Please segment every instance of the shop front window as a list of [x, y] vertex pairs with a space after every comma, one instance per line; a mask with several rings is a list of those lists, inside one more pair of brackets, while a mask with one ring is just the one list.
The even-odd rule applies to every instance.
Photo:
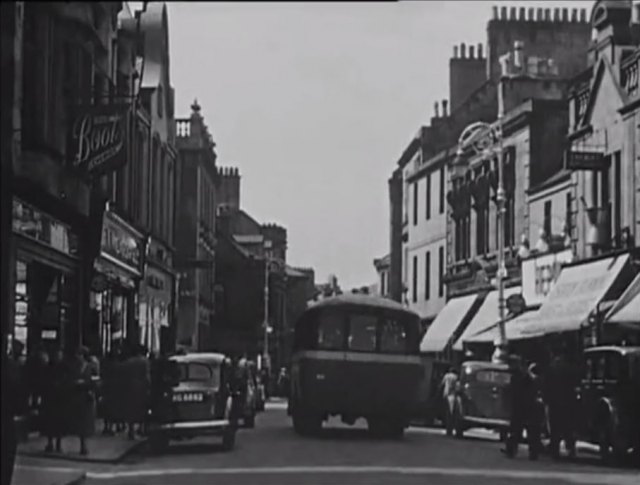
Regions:
[[65, 337], [72, 332], [66, 333], [70, 327], [73, 319], [74, 300], [77, 293], [76, 280], [74, 276], [39, 262], [17, 259], [15, 269], [15, 280], [14, 297], [15, 309], [13, 327], [11, 334], [12, 349], [26, 355], [41, 349], [49, 352], [66, 346]]

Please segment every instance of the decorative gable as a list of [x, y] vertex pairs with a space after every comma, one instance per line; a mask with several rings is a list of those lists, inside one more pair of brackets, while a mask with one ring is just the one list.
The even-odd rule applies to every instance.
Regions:
[[583, 128], [592, 125], [594, 120], [602, 120], [599, 124], [604, 124], [608, 120], [615, 119], [618, 115], [618, 110], [626, 103], [626, 96], [609, 61], [604, 57], [599, 59], [594, 71], [594, 75], [592, 79], [586, 106], [578, 127]]

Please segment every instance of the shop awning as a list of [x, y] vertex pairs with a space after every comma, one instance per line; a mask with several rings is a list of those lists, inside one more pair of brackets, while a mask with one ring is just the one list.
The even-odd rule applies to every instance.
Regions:
[[[482, 305], [465, 330], [461, 336], [454, 345], [454, 350], [463, 350], [463, 342], [470, 337], [479, 333], [496, 324], [499, 318], [498, 301], [498, 291], [495, 290], [488, 293]], [[504, 290], [504, 296], [505, 300], [512, 295], [521, 293], [521, 286], [509, 288]]]
[[640, 273], [636, 277], [611, 309], [606, 318], [606, 322], [610, 322], [627, 326], [631, 326], [636, 328], [640, 328]]
[[555, 333], [578, 330], [584, 322], [588, 319], [589, 315], [605, 297], [629, 259], [629, 254], [624, 254], [587, 263], [563, 268], [554, 286], [543, 302], [536, 319], [529, 322], [526, 330], [530, 333]]
[[[542, 331], [538, 330], [531, 331], [528, 327], [531, 322], [539, 319], [538, 310], [534, 310], [522, 314], [506, 322], [505, 325], [506, 336], [508, 341], [523, 340], [533, 338], [543, 335]], [[499, 326], [497, 322], [496, 324], [487, 329], [480, 332], [465, 339], [465, 342], [476, 343], [493, 343], [497, 341], [499, 337]]]
[[453, 298], [447, 302], [428, 329], [421, 342], [420, 347], [420, 352], [441, 352], [445, 347], [449, 340], [471, 309], [474, 303], [478, 298], [477, 294], [462, 296], [464, 297]]

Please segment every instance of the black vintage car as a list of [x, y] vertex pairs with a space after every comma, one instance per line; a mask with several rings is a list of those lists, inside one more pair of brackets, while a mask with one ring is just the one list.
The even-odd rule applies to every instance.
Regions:
[[171, 439], [181, 439], [210, 434], [221, 436], [223, 448], [228, 451], [234, 447], [237, 427], [237, 418], [239, 405], [237, 396], [232, 390], [233, 370], [231, 362], [225, 355], [216, 353], [192, 353], [172, 356], [157, 363], [154, 370], [154, 380], [150, 410], [149, 429], [150, 444], [154, 451], [159, 452], [165, 449]]
[[583, 356], [583, 370], [578, 394], [579, 412], [579, 437], [585, 440], [599, 445], [602, 458], [606, 461], [613, 460], [621, 460], [633, 449], [636, 463], [640, 463], [640, 347], [601, 346], [585, 349]]

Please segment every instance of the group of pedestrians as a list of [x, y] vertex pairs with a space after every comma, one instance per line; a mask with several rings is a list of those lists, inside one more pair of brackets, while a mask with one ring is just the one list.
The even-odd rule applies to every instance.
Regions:
[[15, 341], [9, 362], [14, 384], [12, 414], [24, 417], [25, 423], [35, 419], [36, 426], [43, 436], [47, 437], [46, 451], [61, 451], [61, 441], [63, 436], [77, 436], [80, 442], [80, 454], [88, 454], [86, 439], [93, 433], [96, 416], [95, 386], [99, 379], [99, 360], [87, 348], [81, 347], [74, 353], [65, 354], [59, 349], [52, 349], [48, 351], [43, 348], [36, 349], [29, 358], [25, 358], [23, 345]]
[[[575, 414], [577, 401], [576, 390], [578, 382], [578, 369], [565, 354], [556, 354], [542, 373], [540, 364], [533, 362], [526, 363], [523, 359], [514, 355], [510, 356], [508, 363], [511, 376], [508, 392], [509, 427], [505, 435], [505, 446], [502, 451], [510, 459], [516, 455], [524, 432], [526, 432], [529, 458], [536, 461], [543, 449], [542, 438], [543, 429], [548, 423], [549, 439], [548, 453], [555, 459], [560, 458], [560, 445], [563, 441], [570, 458], [576, 457]], [[459, 378], [455, 367], [450, 367], [441, 382], [441, 391], [445, 409], [445, 423], [448, 436], [453, 434], [455, 425], [454, 421], [456, 401], [459, 389]]]
[[23, 344], [15, 341], [8, 360], [8, 380], [12, 383], [10, 414], [25, 423], [26, 432], [35, 428], [46, 438], [45, 452], [62, 452], [62, 441], [65, 436], [73, 436], [79, 439], [81, 456], [89, 454], [87, 439], [96, 432], [96, 422], [100, 416], [104, 419], [103, 435], [112, 435], [127, 429], [129, 438], [134, 439], [136, 434], [144, 434], [150, 393], [150, 358], [142, 345], [128, 344], [116, 346], [102, 361], [86, 347], [80, 347], [74, 352], [66, 354], [60, 349], [35, 348], [26, 358]]

